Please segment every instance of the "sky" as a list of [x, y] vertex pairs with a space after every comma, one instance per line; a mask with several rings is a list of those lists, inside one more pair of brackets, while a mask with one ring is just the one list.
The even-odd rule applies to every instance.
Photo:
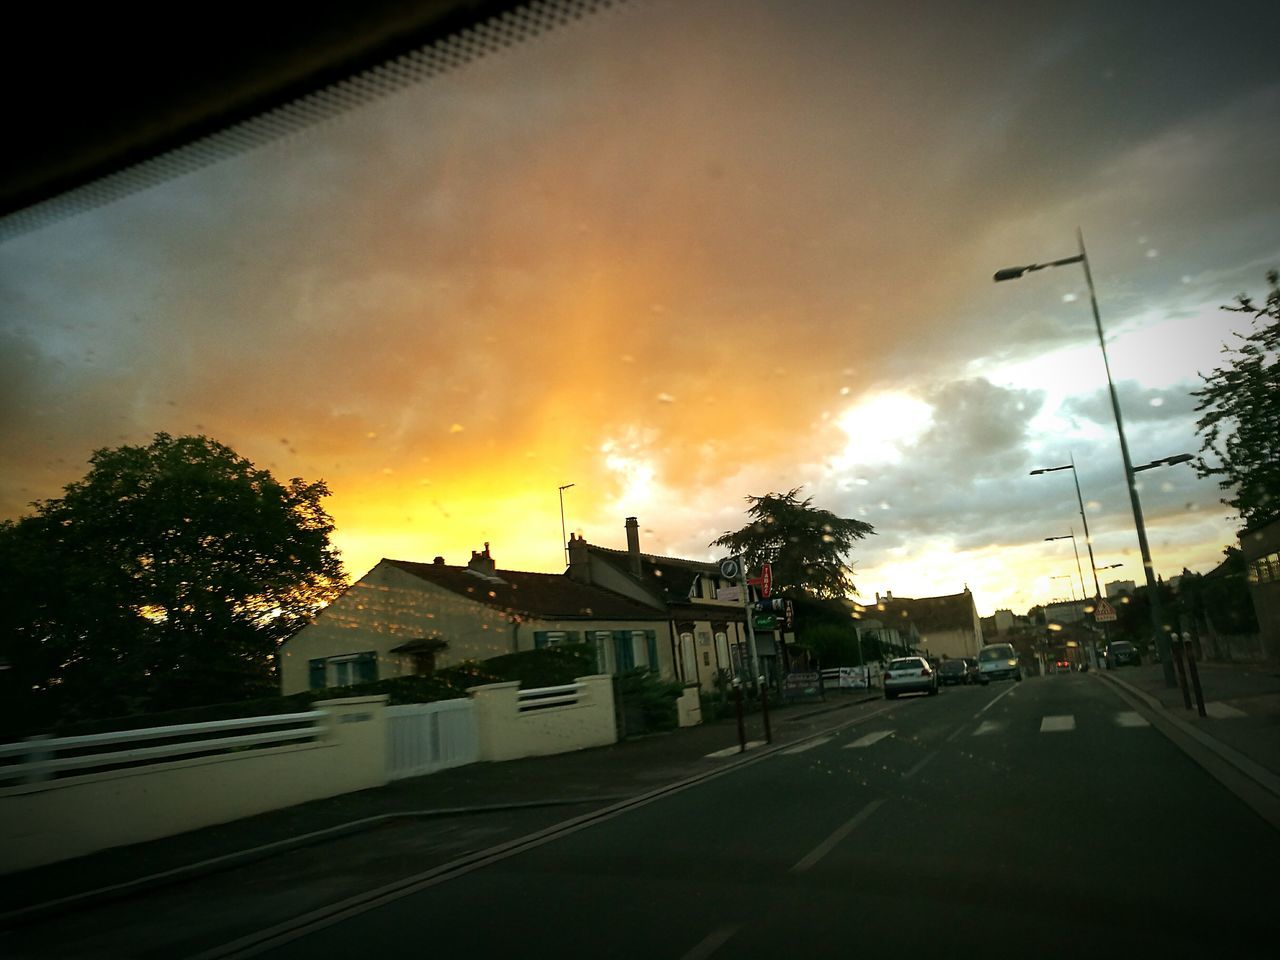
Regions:
[[[861, 599], [973, 592], [980, 614], [1041, 603], [1081, 589], [1070, 541], [1044, 542], [1073, 530], [1086, 550], [1069, 471], [1032, 477], [1029, 470], [1076, 461], [1097, 562], [1102, 580], [1143, 578], [1085, 277], [1077, 264], [993, 284], [995, 269], [1076, 255], [1078, 227], [1085, 236], [1134, 463], [1197, 450], [1193, 391], [1246, 319], [1221, 309], [1240, 292], [1264, 293], [1266, 270], [1280, 266], [1280, 63], [1274, 55], [1275, 10], [1265, 3], [852, 3], [635, 0], [386, 96], [293, 136], [0, 244], [0, 517], [16, 518], [84, 474], [94, 449], [148, 441], [155, 432], [208, 434], [280, 476], [324, 480], [347, 573], [356, 579], [383, 557], [463, 563], [487, 541], [501, 569], [563, 570], [559, 485], [568, 528], [603, 546], [625, 547], [624, 518], [638, 516], [645, 552], [714, 560], [710, 540], [745, 523], [746, 497], [801, 487], [815, 505], [875, 526], [850, 557]], [[1164, 576], [1213, 568], [1238, 527], [1215, 484], [1185, 465], [1142, 473], [1140, 490], [1156, 569]]]

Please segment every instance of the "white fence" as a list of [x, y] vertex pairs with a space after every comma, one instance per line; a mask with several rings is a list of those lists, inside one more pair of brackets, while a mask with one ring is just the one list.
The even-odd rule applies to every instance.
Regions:
[[[34, 783], [113, 770], [141, 767], [152, 764], [255, 748], [314, 741], [324, 736], [328, 714], [322, 711], [308, 712], [126, 730], [99, 734], [57, 738], [43, 736], [0, 746], [0, 785], [7, 786], [17, 783]], [[129, 745], [124, 749], [111, 749], [121, 745]]]
[[169, 726], [78, 737], [36, 739], [0, 746], [0, 874], [67, 859], [110, 847], [147, 841], [296, 804], [386, 784], [388, 767], [384, 696], [319, 701], [313, 712]]
[[616, 743], [617, 733], [611, 676], [600, 675], [578, 678], [573, 684], [521, 690], [517, 682], [493, 684], [468, 689], [476, 710], [480, 760], [500, 761], [532, 756], [553, 754]]
[[468, 698], [430, 703], [404, 705], [387, 708], [389, 747], [389, 779], [399, 779], [423, 775], [475, 762], [479, 759], [477, 730], [474, 705]]

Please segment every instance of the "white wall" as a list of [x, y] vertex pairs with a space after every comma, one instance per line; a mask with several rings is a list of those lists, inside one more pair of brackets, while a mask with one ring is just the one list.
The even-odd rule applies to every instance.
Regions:
[[479, 742], [479, 756], [482, 761], [501, 761], [529, 756], [554, 754], [616, 743], [617, 732], [611, 676], [593, 675], [574, 681], [583, 685], [577, 704], [521, 712], [519, 708], [519, 682], [493, 684], [468, 689], [474, 703]]
[[201, 757], [0, 789], [0, 874], [86, 855], [98, 850], [160, 838], [317, 799], [382, 785], [387, 782], [387, 733], [384, 713], [386, 696], [319, 701], [313, 707], [330, 713], [326, 735], [321, 741]]

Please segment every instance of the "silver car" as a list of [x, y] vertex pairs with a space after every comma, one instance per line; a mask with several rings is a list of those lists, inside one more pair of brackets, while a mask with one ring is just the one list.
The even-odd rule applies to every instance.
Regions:
[[1003, 643], [986, 645], [981, 648], [978, 658], [979, 682], [984, 685], [993, 680], [1011, 679], [1021, 682], [1022, 672], [1018, 656], [1011, 644]]
[[939, 693], [939, 676], [924, 657], [905, 657], [893, 660], [886, 666], [883, 676], [885, 699], [895, 699], [900, 693], [915, 692], [927, 692], [931, 697]]

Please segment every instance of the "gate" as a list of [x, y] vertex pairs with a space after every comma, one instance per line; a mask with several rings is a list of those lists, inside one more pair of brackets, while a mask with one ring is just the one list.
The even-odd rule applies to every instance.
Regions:
[[386, 709], [389, 744], [389, 778], [393, 780], [429, 774], [448, 768], [477, 762], [478, 756], [478, 739], [473, 703], [467, 698], [430, 703], [393, 706]]

